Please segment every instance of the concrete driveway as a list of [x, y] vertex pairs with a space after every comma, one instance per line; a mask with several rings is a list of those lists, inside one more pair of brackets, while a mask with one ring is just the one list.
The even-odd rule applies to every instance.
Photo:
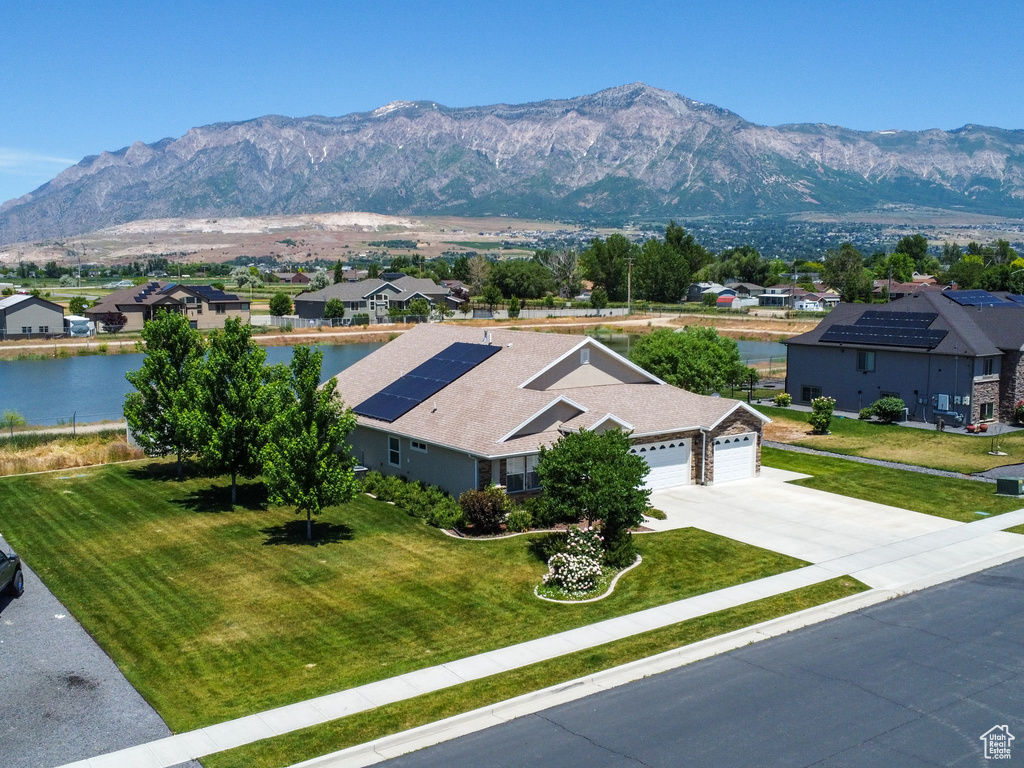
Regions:
[[711, 487], [689, 486], [651, 493], [651, 505], [665, 512], [668, 519], [648, 521], [645, 526], [657, 531], [685, 527], [694, 527], [821, 565], [839, 574], [852, 574], [871, 586], [888, 588], [936, 572], [958, 568], [1021, 547], [1021, 536], [1002, 532], [998, 529], [1015, 524], [1016, 513], [965, 524], [907, 510], [788, 484], [807, 475], [764, 467], [759, 478], [737, 481]]

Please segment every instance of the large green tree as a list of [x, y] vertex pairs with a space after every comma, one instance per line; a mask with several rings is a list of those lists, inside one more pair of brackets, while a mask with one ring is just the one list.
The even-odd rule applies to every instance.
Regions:
[[274, 396], [278, 389], [270, 385], [274, 379], [282, 380], [286, 371], [282, 366], [266, 368], [266, 351], [253, 341], [251, 327], [237, 318], [227, 318], [223, 331], [214, 331], [209, 340], [209, 352], [202, 374], [203, 411], [206, 419], [199, 453], [203, 463], [215, 471], [231, 474], [231, 505], [237, 502], [237, 476], [254, 478], [261, 470], [260, 453], [266, 425], [276, 411], [277, 402]]
[[312, 540], [312, 517], [327, 507], [351, 500], [357, 491], [353, 459], [346, 441], [356, 422], [352, 412], [346, 409], [336, 393], [337, 380], [333, 378], [320, 387], [322, 352], [298, 345], [294, 350], [284, 396], [277, 415], [269, 425], [261, 458], [270, 501], [275, 504], [293, 506], [297, 513], [307, 515], [307, 540]]
[[650, 469], [642, 457], [630, 453], [630, 440], [626, 433], [616, 429], [600, 433], [583, 430], [565, 435], [550, 448], [541, 447], [537, 471], [544, 493], [543, 501], [553, 519], [565, 522], [599, 522], [606, 548], [622, 546], [623, 538], [629, 536], [629, 529], [642, 523], [650, 492], [642, 485]]
[[176, 311], [157, 311], [157, 315], [143, 326], [142, 335], [145, 345], [143, 362], [138, 370], [127, 372], [126, 377], [136, 391], [126, 395], [124, 409], [125, 417], [134, 438], [149, 456], [177, 455], [177, 478], [182, 479], [184, 459], [196, 453], [200, 445], [205, 420], [203, 411], [204, 393], [203, 386], [204, 342], [197, 330], [191, 328], [187, 319]]
[[865, 270], [863, 255], [850, 243], [843, 243], [839, 249], [832, 249], [828, 251], [822, 263], [821, 278], [826, 285], [839, 292], [844, 302], [868, 301], [870, 297], [872, 287], [870, 273]]
[[496, 262], [491, 266], [488, 283], [498, 288], [504, 298], [515, 296], [527, 299], [538, 299], [554, 288], [554, 281], [551, 271], [536, 260], [515, 259]]
[[689, 261], [686, 257], [663, 241], [651, 238], [643, 243], [634, 262], [632, 282], [632, 294], [634, 299], [666, 303], [679, 303], [684, 300], [690, 281]]
[[684, 228], [676, 224], [673, 219], [665, 229], [665, 243], [676, 252], [683, 256], [686, 260], [689, 274], [692, 275], [712, 262], [712, 255], [701, 245], [695, 239], [692, 235], [686, 232]]
[[627, 295], [628, 263], [638, 255], [639, 247], [617, 232], [604, 241], [599, 238], [593, 239], [588, 247], [580, 256], [580, 263], [584, 276], [598, 287], [604, 288], [610, 300], [615, 302], [626, 301]]
[[928, 256], [928, 241], [922, 234], [916, 234], [902, 237], [897, 244], [893, 252], [898, 253], [905, 254], [911, 258], [914, 263], [914, 269], [922, 271]]
[[736, 341], [718, 334], [713, 327], [692, 327], [680, 332], [665, 328], [642, 336], [632, 347], [629, 357], [631, 361], [672, 385], [698, 393], [714, 391], [748, 379], [748, 370], [741, 362]]

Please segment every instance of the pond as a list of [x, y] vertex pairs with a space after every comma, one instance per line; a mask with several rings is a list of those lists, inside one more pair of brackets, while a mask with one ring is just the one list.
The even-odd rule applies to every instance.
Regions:
[[[143, 354], [133, 353], [37, 360], [0, 361], [0, 412], [8, 410], [18, 411], [30, 424], [46, 425], [71, 424], [73, 418], [77, 423], [122, 419], [124, 397], [132, 388], [125, 378], [125, 373], [140, 368]], [[380, 347], [381, 342], [317, 347], [323, 352], [322, 381], [353, 364]], [[293, 348], [289, 346], [266, 347], [268, 364], [289, 363]]]

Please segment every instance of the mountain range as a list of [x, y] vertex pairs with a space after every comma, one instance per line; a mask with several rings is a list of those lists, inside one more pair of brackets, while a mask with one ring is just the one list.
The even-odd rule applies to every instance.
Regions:
[[355, 211], [395, 214], [503, 215], [604, 223], [716, 215], [780, 214], [804, 211], [843, 212], [890, 204], [907, 204], [1024, 217], [1024, 131], [968, 125], [952, 131], [858, 131], [823, 124], [757, 125], [730, 111], [638, 83], [575, 98], [514, 105], [450, 108], [428, 101], [391, 103], [374, 111], [343, 116], [293, 118], [278, 116], [192, 128], [183, 136], [89, 156], [33, 192], [0, 205], [0, 243], [68, 236], [138, 219], [237, 216]]

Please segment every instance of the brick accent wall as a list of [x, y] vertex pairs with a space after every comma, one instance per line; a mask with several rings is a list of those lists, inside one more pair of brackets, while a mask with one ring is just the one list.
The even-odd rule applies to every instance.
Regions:
[[1013, 410], [1017, 401], [1024, 398], [1024, 352], [1017, 351], [1004, 354], [1001, 363], [1001, 372], [999, 384], [998, 410], [1000, 420], [1013, 423]]
[[995, 403], [995, 410], [994, 417], [998, 419], [1001, 415], [1000, 399], [1000, 381], [996, 379], [977, 382], [973, 383], [973, 392], [971, 404], [971, 423], [978, 423], [981, 419], [981, 405], [984, 403]]
[[484, 490], [491, 484], [492, 468], [492, 464], [491, 460], [481, 459], [478, 462], [478, 479], [477, 477], [478, 486], [477, 490]]

